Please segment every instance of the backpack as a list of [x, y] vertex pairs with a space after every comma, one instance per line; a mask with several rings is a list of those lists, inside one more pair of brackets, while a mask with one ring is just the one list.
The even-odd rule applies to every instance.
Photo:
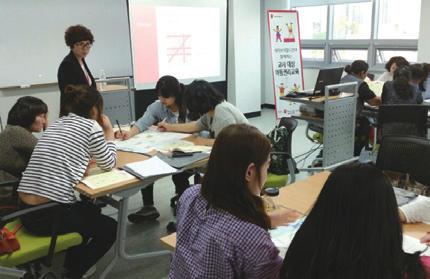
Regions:
[[[289, 132], [287, 128], [283, 126], [277, 125], [272, 131], [267, 134], [267, 138], [270, 140], [272, 147], [272, 153], [270, 155], [271, 162], [268, 171], [271, 173], [278, 175], [282, 175], [289, 174], [287, 159], [291, 159], [291, 154], [287, 154], [287, 143], [289, 135]], [[285, 152], [286, 154], [280, 154], [276, 152]]]

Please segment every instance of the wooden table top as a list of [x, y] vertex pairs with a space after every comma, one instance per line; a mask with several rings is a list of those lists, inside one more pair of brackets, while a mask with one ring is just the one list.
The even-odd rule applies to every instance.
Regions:
[[[310, 211], [330, 173], [331, 172], [325, 171], [326, 172], [321, 172], [287, 186], [280, 189], [280, 193], [278, 197], [271, 198], [275, 204], [281, 204], [289, 208], [294, 209], [302, 213], [306, 214]], [[405, 234], [417, 238], [422, 237], [426, 232], [430, 231], [430, 225], [419, 223], [414, 224], [403, 224], [403, 230]], [[174, 249], [176, 245], [176, 233], [160, 238], [160, 241], [170, 249]]]
[[[97, 189], [92, 189], [87, 186], [81, 182], [76, 186], [76, 190], [82, 194], [91, 198], [96, 198], [100, 197], [133, 187], [141, 183], [142, 180], [135, 178], [124, 183], [120, 183], [114, 184], [110, 186]], [[126, 164], [146, 160], [151, 157], [141, 154], [131, 152], [117, 151], [117, 163], [116, 168], [120, 168]], [[185, 169], [197, 168], [206, 165], [208, 158], [205, 158], [190, 165]], [[195, 138], [193, 135], [184, 139], [193, 142]], [[157, 151], [153, 151], [148, 155], [155, 155]]]

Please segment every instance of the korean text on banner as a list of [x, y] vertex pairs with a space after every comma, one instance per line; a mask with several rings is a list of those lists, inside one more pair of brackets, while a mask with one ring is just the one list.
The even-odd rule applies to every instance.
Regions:
[[279, 118], [290, 115], [293, 112], [295, 105], [290, 102], [283, 101], [279, 98], [285, 96], [289, 93], [294, 92], [303, 91], [303, 73], [300, 40], [298, 15], [297, 11], [283, 10], [268, 10], [268, 20], [270, 47], [272, 62], [272, 69], [274, 93], [274, 97], [276, 109], [276, 117]]

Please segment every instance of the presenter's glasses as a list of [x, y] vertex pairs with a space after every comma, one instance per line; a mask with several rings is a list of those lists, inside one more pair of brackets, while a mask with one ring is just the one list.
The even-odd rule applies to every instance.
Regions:
[[77, 42], [75, 45], [82, 48], [90, 48], [92, 47], [92, 43], [88, 41], [80, 41], [82, 42]]

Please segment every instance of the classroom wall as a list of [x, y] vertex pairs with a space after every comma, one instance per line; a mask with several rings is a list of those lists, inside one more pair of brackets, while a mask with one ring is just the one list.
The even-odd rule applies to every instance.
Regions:
[[267, 21], [267, 10], [276, 9], [283, 10], [287, 9], [288, 5], [288, 0], [261, 0], [261, 24], [260, 28], [261, 32], [261, 46], [262, 68], [261, 81], [262, 79], [261, 103], [264, 104], [274, 105], [274, 94], [272, 74], [272, 64], [270, 51], [269, 36]]
[[261, 98], [261, 53], [260, 12], [260, 0], [229, 0], [229, 25], [228, 48], [228, 101], [234, 104], [244, 113], [260, 112]]
[[420, 28], [418, 44], [418, 61], [421, 62], [425, 62], [430, 63], [430, 33], [428, 29], [430, 25], [430, 17], [428, 16], [430, 13], [430, 1], [426, 0], [422, 0], [421, 3], [420, 27]]
[[[260, 112], [261, 96], [261, 58], [260, 7], [260, 0], [229, 0], [229, 17], [228, 66], [228, 100], [237, 106], [243, 113], [256, 112]], [[57, 118], [59, 111], [59, 91], [56, 84], [26, 88], [0, 89], [0, 116], [5, 124], [8, 111], [18, 98], [24, 96], [29, 95], [41, 98], [48, 104], [50, 112], [50, 120], [53, 121]], [[91, 69], [91, 62], [89, 66]]]
[[57, 85], [56, 84], [52, 85], [37, 87], [33, 87], [22, 89], [21, 88], [15, 89], [10, 89], [4, 90], [0, 89], [0, 116], [5, 127], [7, 119], [7, 115], [10, 109], [15, 103], [18, 98], [25, 96], [33, 96], [37, 97], [41, 99], [48, 105], [49, 111], [49, 121], [51, 122], [57, 118], [59, 114], [59, 109], [60, 93]]

